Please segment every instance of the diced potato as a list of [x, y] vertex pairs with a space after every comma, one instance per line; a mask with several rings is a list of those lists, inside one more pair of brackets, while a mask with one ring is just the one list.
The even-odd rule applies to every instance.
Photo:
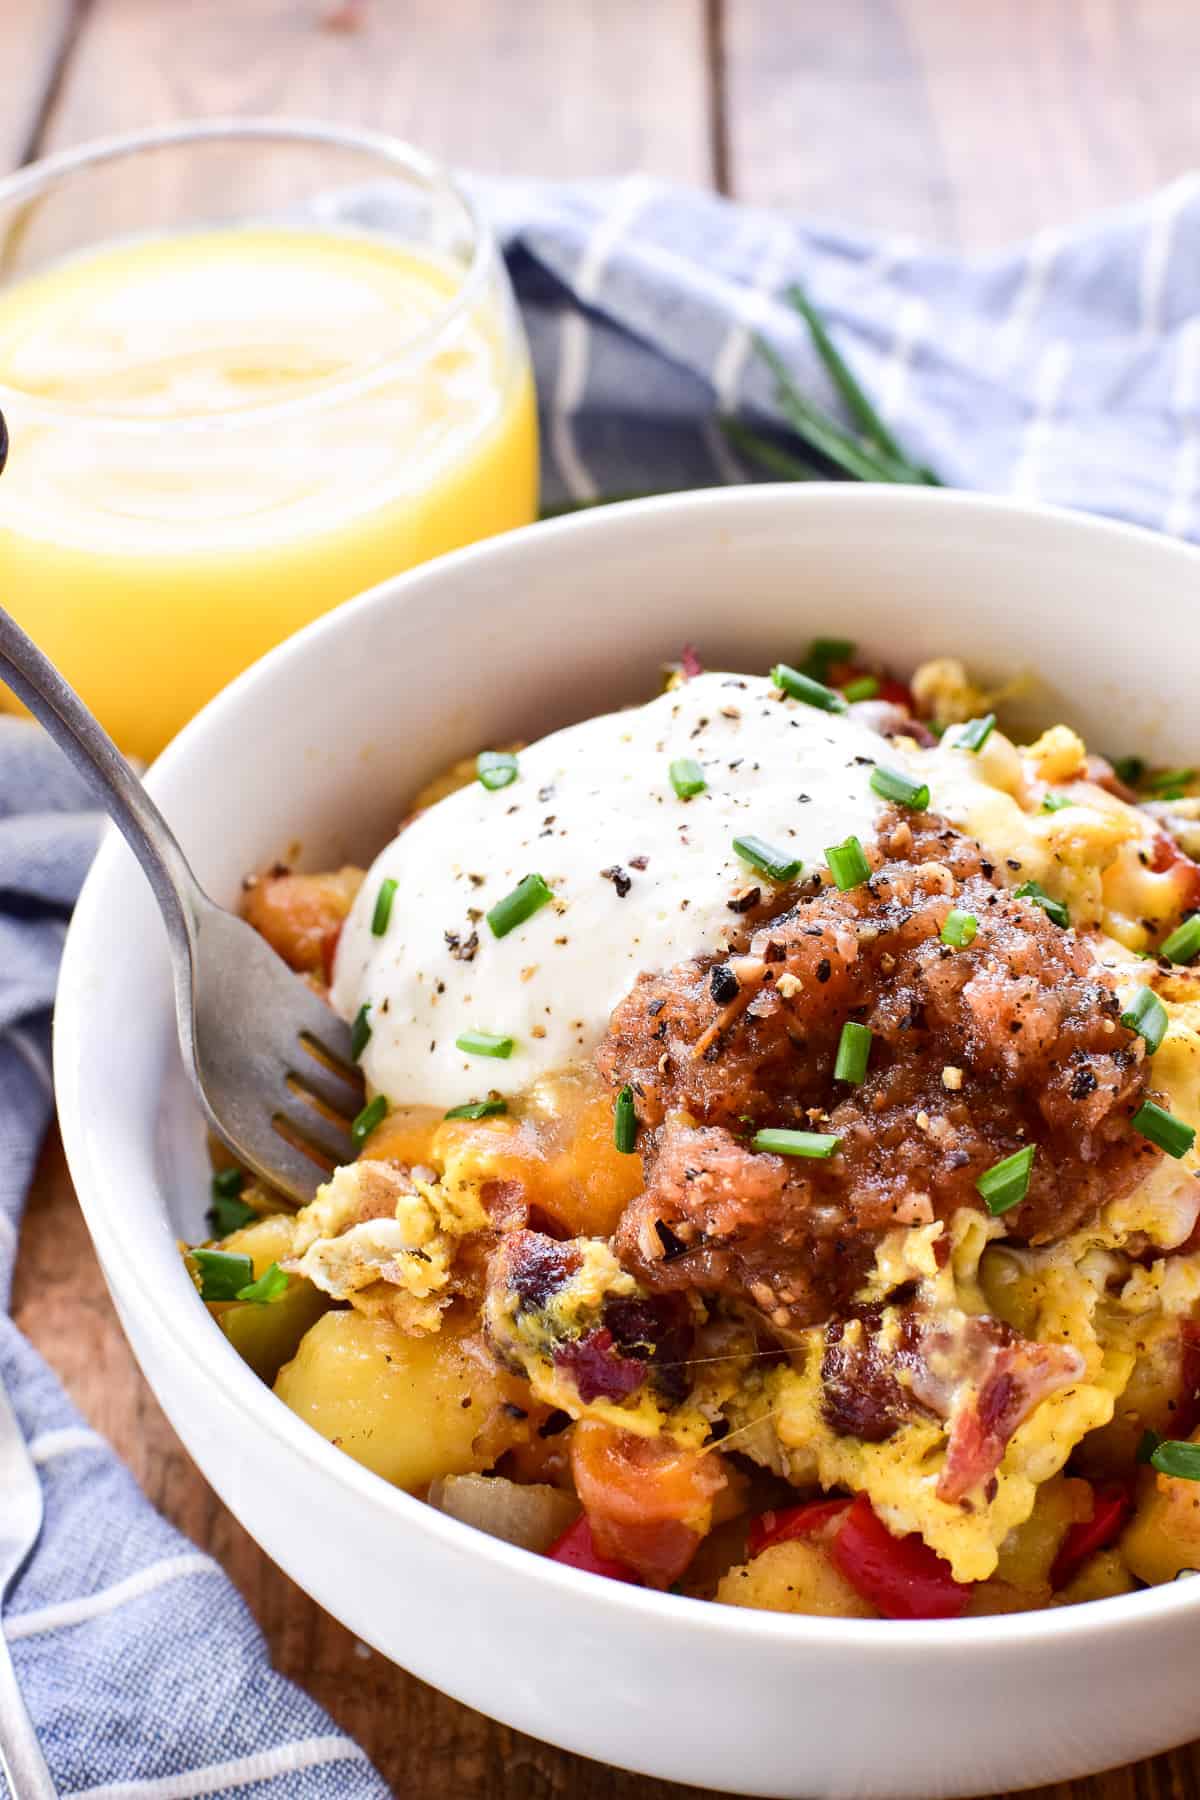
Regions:
[[1002, 1580], [992, 1577], [974, 1585], [964, 1617], [991, 1616], [1040, 1609], [1048, 1605], [1053, 1597], [1048, 1583], [1036, 1588], [1024, 1589]]
[[290, 1255], [293, 1237], [294, 1215], [290, 1213], [276, 1213], [258, 1220], [232, 1233], [220, 1242], [219, 1248], [224, 1252], [249, 1256], [252, 1260], [255, 1280], [259, 1278], [275, 1263], [282, 1261]]
[[294, 1359], [282, 1368], [274, 1388], [281, 1399], [320, 1433], [359, 1462], [399, 1486], [413, 1491], [441, 1476], [481, 1470], [495, 1461], [495, 1446], [484, 1444], [494, 1413], [506, 1396], [502, 1378], [474, 1338], [449, 1320], [438, 1334], [421, 1337], [404, 1336], [391, 1322], [341, 1310], [329, 1312], [306, 1334]]
[[576, 1496], [545, 1484], [521, 1485], [501, 1476], [450, 1475], [433, 1483], [427, 1496], [430, 1504], [449, 1515], [501, 1539], [539, 1553], [545, 1552], [578, 1518], [581, 1508]]
[[1135, 1591], [1137, 1584], [1117, 1546], [1094, 1553], [1073, 1578], [1055, 1597], [1052, 1604], [1056, 1606], [1072, 1605]]
[[[1051, 1568], [1070, 1525], [1091, 1518], [1093, 1505], [1087, 1482], [1057, 1475], [1039, 1487], [1033, 1510], [1028, 1520], [1010, 1532], [1000, 1547], [994, 1579], [1018, 1589], [1031, 1596], [1049, 1592]], [[1044, 1603], [1031, 1598], [1025, 1603], [1032, 1605]]]
[[1153, 1585], [1172, 1580], [1183, 1569], [1200, 1569], [1200, 1483], [1152, 1473], [1145, 1478], [1133, 1517], [1119, 1543], [1126, 1566], [1141, 1580]]
[[821, 1546], [806, 1540], [799, 1539], [769, 1547], [746, 1564], [730, 1570], [717, 1585], [716, 1598], [719, 1603], [790, 1613], [832, 1617], [873, 1618], [879, 1616], [840, 1573]]
[[[282, 1365], [295, 1355], [301, 1340], [330, 1304], [325, 1296], [304, 1278], [292, 1276], [284, 1293], [271, 1302], [236, 1301], [212, 1304], [210, 1309], [218, 1325], [247, 1364], [267, 1383], [273, 1383]], [[255, 1280], [290, 1253], [294, 1220], [290, 1213], [277, 1213], [257, 1221], [229, 1235], [219, 1246], [225, 1252], [250, 1256]]]
[[296, 972], [323, 975], [337, 931], [346, 918], [363, 877], [363, 870], [347, 865], [340, 870], [315, 874], [295, 874], [286, 870], [268, 872], [253, 879], [245, 893], [242, 906], [243, 916]]
[[1173, 1436], [1172, 1422], [1178, 1408], [1181, 1391], [1181, 1363], [1178, 1321], [1168, 1318], [1148, 1326], [1129, 1380], [1118, 1400], [1111, 1423], [1090, 1432], [1079, 1446], [1074, 1458], [1082, 1474], [1093, 1480], [1121, 1480], [1134, 1465], [1139, 1443], [1148, 1429], [1160, 1436]]

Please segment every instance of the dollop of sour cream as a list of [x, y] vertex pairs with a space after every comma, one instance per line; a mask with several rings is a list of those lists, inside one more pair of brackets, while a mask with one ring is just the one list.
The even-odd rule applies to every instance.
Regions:
[[[641, 974], [702, 953], [721, 953], [748, 889], [772, 885], [733, 850], [734, 838], [755, 835], [811, 872], [851, 833], [867, 842], [886, 803], [869, 786], [877, 762], [926, 779], [926, 757], [887, 742], [852, 716], [828, 713], [780, 695], [767, 678], [708, 672], [640, 707], [574, 724], [520, 751], [516, 781], [492, 792], [475, 781], [420, 814], [375, 860], [343, 931], [336, 960], [332, 1002], [347, 1020], [367, 1004], [371, 1035], [361, 1061], [369, 1084], [393, 1103], [450, 1108], [497, 1092], [513, 1095], [550, 1072], [591, 1055], [605, 1033], [611, 1012]], [[486, 914], [532, 872], [542, 876], [554, 899], [505, 936], [495, 937]], [[699, 763], [707, 786], [687, 801], [674, 791], [669, 765], [684, 757]], [[468, 1031], [514, 1040], [507, 1060], [463, 1052], [455, 1040]], [[371, 925], [383, 882], [397, 883], [386, 930], [375, 936]]]

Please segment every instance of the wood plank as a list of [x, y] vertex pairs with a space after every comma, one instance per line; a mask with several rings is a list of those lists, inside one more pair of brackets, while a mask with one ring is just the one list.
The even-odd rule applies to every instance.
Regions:
[[53, 87], [61, 59], [69, 43], [76, 16], [75, 0], [20, 0], [16, 5], [0, 4], [0, 64], [4, 81], [4, 103], [0, 111], [0, 174], [20, 165], [37, 136], [42, 112]]
[[852, 225], [917, 235], [968, 248], [993, 246], [1133, 197], [1193, 166], [1200, 132], [1200, 100], [1187, 72], [1200, 65], [1200, 10], [1173, 0], [1012, 0], [1004, 6], [963, 6], [960, 0], [841, 0], [834, 31], [826, 6], [796, 6], [793, 0], [726, 0], [725, 50], [731, 183], [738, 196], [836, 218]]
[[523, 0], [516, 6], [501, 0], [403, 0], [364, 0], [356, 29], [330, 29], [329, 19], [356, 20], [342, 0], [93, 0], [44, 139], [52, 148], [133, 126], [222, 113], [310, 115], [384, 129], [411, 140], [460, 167], [519, 175], [612, 175], [640, 165], [658, 177], [706, 183], [710, 175], [704, 18], [701, 0], [569, 0]]

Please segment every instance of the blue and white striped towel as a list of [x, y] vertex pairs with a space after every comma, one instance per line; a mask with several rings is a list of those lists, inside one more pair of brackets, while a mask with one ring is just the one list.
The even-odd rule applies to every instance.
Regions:
[[[756, 330], [774, 341], [815, 399], [834, 404], [796, 318], [777, 297], [789, 280], [803, 280], [905, 445], [951, 483], [1080, 505], [1192, 537], [1200, 528], [1200, 179], [1180, 181], [1146, 202], [1074, 231], [1044, 235], [1025, 249], [969, 261], [821, 228], [631, 178], [625, 182], [561, 185], [476, 184], [505, 246], [532, 343], [543, 411], [547, 499], [675, 488], [750, 478], [716, 426], [719, 415], [739, 410], [760, 424], [779, 423], [769, 379], [752, 352]], [[0, 1310], [0, 1366], [46, 1486], [46, 1527], [11, 1597], [4, 1624], [54, 1775], [64, 1795], [147, 1800], [374, 1797], [387, 1791], [361, 1752], [298, 1690], [273, 1672], [250, 1616], [212, 1560], [195, 1552], [153, 1512], [105, 1444], [85, 1427], [52, 1375]], [[0, 720], [0, 1302], [7, 1304], [22, 1204], [50, 1106], [47, 1019], [65, 920], [95, 841], [97, 821], [79, 784], [32, 726]]]

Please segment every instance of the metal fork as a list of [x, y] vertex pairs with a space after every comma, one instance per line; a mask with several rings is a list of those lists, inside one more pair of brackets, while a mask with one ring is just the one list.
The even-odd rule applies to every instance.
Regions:
[[[34, 1548], [41, 1529], [43, 1508], [41, 1484], [3, 1386], [0, 1382], [0, 1513], [0, 1615], [7, 1592]], [[0, 1621], [0, 1764], [14, 1800], [55, 1800], [56, 1790], [39, 1747], [34, 1728], [21, 1696], [11, 1657]]]
[[349, 1125], [362, 1104], [362, 1081], [351, 1054], [349, 1029], [302, 978], [293, 973], [251, 926], [216, 905], [200, 888], [173, 834], [136, 774], [92, 714], [27, 634], [0, 607], [0, 677], [38, 718], [95, 791], [143, 866], [166, 924], [173, 971], [179, 1038], [184, 1062], [208, 1120], [239, 1162], [298, 1203], [308, 1202], [331, 1169], [357, 1155]]

